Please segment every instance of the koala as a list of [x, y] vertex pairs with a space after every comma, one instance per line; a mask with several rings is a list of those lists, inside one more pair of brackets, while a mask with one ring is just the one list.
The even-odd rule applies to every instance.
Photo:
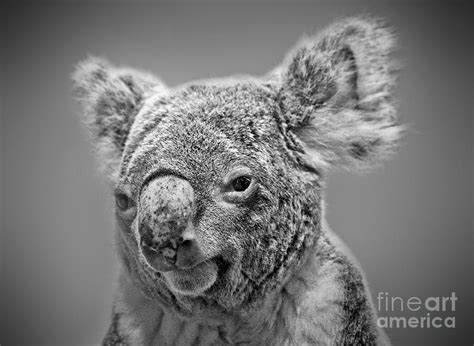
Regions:
[[364, 275], [347, 248], [330, 229], [325, 220], [323, 196], [325, 177], [332, 169], [358, 170], [377, 165], [396, 151], [404, 130], [397, 120], [394, 90], [398, 68], [394, 60], [395, 34], [381, 19], [363, 16], [344, 19], [316, 35], [303, 38], [277, 68], [262, 77], [243, 76], [194, 82], [171, 88], [149, 73], [112, 65], [105, 59], [90, 57], [78, 65], [73, 75], [75, 94], [82, 108], [81, 113], [115, 199], [116, 239], [120, 270], [110, 327], [103, 341], [104, 345], [126, 344], [135, 345], [219, 345], [223, 344], [282, 345], [324, 344], [333, 345], [389, 344], [387, 337], [377, 326], [375, 313]]

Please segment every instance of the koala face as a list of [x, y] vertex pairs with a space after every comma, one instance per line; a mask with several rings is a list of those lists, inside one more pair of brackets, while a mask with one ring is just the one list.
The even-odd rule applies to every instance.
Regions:
[[74, 76], [77, 95], [84, 108], [84, 118], [114, 189], [118, 227], [119, 250], [124, 266], [136, 285], [146, 294], [168, 308], [184, 314], [250, 310], [279, 288], [312, 250], [321, 230], [321, 189], [323, 173], [333, 166], [348, 168], [368, 166], [394, 151], [403, 128], [396, 123], [392, 94], [395, 73], [389, 56], [393, 48], [393, 36], [380, 21], [356, 17], [335, 25], [319, 36], [301, 41], [279, 68], [263, 79], [243, 78], [191, 83], [171, 90], [152, 75], [134, 70], [114, 67], [103, 60], [91, 58], [79, 66]]
[[[304, 248], [309, 246], [317, 233], [320, 213], [318, 175], [310, 174], [300, 167], [287, 143], [282, 125], [283, 121], [276, 89], [267, 83], [235, 81], [230, 82], [187, 86], [171, 92], [151, 96], [138, 114], [130, 132], [130, 138], [124, 149], [116, 191], [118, 205], [117, 216], [121, 221], [124, 242], [132, 249], [127, 260], [143, 270], [142, 284], [153, 278], [159, 282], [160, 289], [189, 302], [194, 300], [230, 309], [253, 303], [284, 281], [284, 277], [304, 258]], [[129, 199], [123, 209], [120, 204], [121, 199]]]

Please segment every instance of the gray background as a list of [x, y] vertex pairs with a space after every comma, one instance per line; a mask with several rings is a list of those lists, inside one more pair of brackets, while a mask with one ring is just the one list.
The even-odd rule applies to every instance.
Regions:
[[399, 154], [383, 167], [367, 175], [336, 173], [329, 179], [327, 193], [327, 212], [330, 225], [349, 245], [365, 270], [374, 296], [381, 291], [406, 298], [449, 295], [454, 291], [459, 298], [456, 308], [456, 329], [392, 329], [388, 331], [394, 344], [447, 344], [472, 343], [472, 215], [472, 81], [472, 7], [466, 2], [361, 2], [278, 3], [127, 4], [66, 2], [61, 5], [37, 1], [35, 5], [5, 5], [1, 12], [2, 104], [1, 143], [2, 213], [1, 344], [91, 344], [99, 341], [107, 326], [116, 273], [113, 239], [111, 195], [95, 168], [94, 158], [72, 106], [69, 76], [75, 63], [90, 53], [104, 55], [115, 62], [147, 69], [159, 75], [171, 86], [196, 78], [218, 77], [238, 73], [263, 74], [278, 64], [302, 33], [316, 31], [341, 16], [367, 12], [385, 17], [399, 32], [401, 44], [400, 54], [405, 64], [399, 86], [400, 116], [412, 128]]

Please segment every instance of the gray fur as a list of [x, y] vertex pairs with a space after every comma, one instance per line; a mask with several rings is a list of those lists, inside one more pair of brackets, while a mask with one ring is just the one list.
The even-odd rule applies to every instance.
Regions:
[[[396, 123], [393, 95], [395, 71], [390, 55], [394, 49], [394, 36], [380, 20], [363, 17], [348, 19], [332, 26], [318, 36], [303, 39], [278, 68], [262, 79], [250, 77], [194, 82], [170, 90], [155, 77], [129, 69], [117, 69], [102, 59], [92, 58], [80, 64], [74, 75], [75, 86], [84, 109], [84, 119], [116, 192], [127, 195], [132, 203], [129, 209], [116, 211], [118, 248], [123, 264], [111, 328], [103, 343], [158, 344], [223, 344], [227, 343], [274, 344], [379, 344], [388, 342], [375, 325], [375, 315], [364, 278], [350, 254], [325, 223], [322, 196], [324, 174], [330, 167], [357, 168], [374, 165], [395, 151], [404, 128]], [[140, 248], [140, 225], [144, 218], [155, 220], [155, 208], [159, 199], [172, 201], [179, 207], [180, 200], [186, 201], [186, 216], [192, 205], [192, 229], [204, 261], [185, 275], [189, 290], [181, 290], [173, 277], [175, 271], [163, 272], [153, 270]], [[251, 174], [257, 187], [245, 200], [237, 200], [223, 188], [233, 171]], [[178, 177], [193, 198], [163, 197], [161, 175]], [[169, 220], [158, 217], [160, 226]]]

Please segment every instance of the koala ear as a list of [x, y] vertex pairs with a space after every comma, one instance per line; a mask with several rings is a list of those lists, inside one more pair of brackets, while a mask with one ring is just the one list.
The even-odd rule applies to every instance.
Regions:
[[308, 163], [319, 166], [358, 167], [365, 167], [374, 163], [395, 150], [403, 128], [396, 123], [393, 94], [396, 78], [396, 70], [391, 55], [395, 49], [394, 34], [379, 20], [361, 17], [347, 19], [328, 28], [320, 35], [303, 39], [286, 60], [274, 73], [281, 84], [281, 103], [288, 127], [303, 147]]
[[104, 59], [92, 57], [78, 64], [72, 77], [74, 84], [74, 93], [83, 109], [83, 119], [91, 135], [92, 140], [104, 169], [108, 176], [114, 177], [117, 171], [128, 134], [136, 116], [142, 106], [145, 99], [150, 92], [165, 88], [161, 82], [150, 74], [132, 69], [114, 67]]

